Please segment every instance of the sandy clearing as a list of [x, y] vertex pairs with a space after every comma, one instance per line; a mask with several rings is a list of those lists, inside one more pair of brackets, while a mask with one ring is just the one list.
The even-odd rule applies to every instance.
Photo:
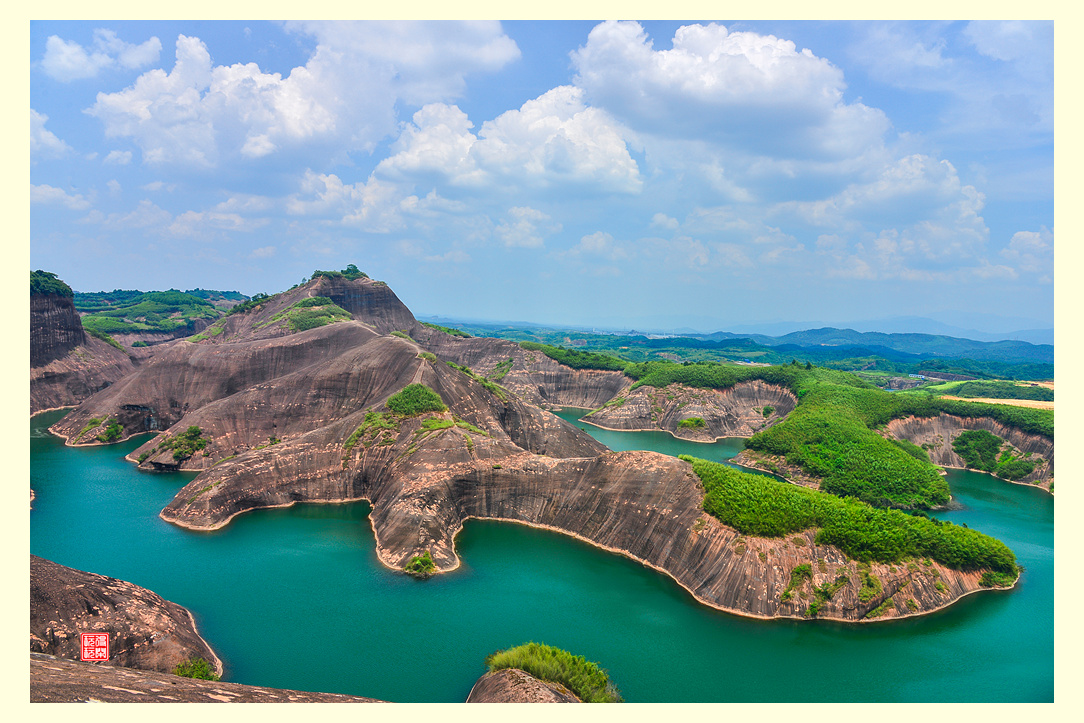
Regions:
[[1054, 409], [1054, 402], [1017, 399], [974, 398], [965, 398], [948, 395], [943, 395], [939, 398], [973, 402], [1017, 406], [1041, 409]]

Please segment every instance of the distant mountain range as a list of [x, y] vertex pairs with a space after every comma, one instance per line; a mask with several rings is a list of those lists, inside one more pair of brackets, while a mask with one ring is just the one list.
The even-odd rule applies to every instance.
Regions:
[[757, 343], [776, 348], [791, 346], [800, 348], [819, 347], [863, 347], [875, 352], [884, 349], [926, 357], [968, 358], [978, 361], [1014, 361], [1052, 364], [1054, 356], [1053, 345], [1004, 340], [988, 342], [942, 335], [907, 333], [860, 332], [855, 330], [827, 327], [793, 332], [777, 337], [758, 334], [745, 334], [730, 332], [719, 332], [703, 337], [709, 339], [749, 338]]
[[[728, 326], [725, 330], [741, 335], [756, 334], [779, 336], [794, 332], [824, 328], [846, 328], [861, 332], [879, 332], [887, 334], [923, 334], [943, 336], [989, 342], [1008, 340], [1027, 342], [1033, 344], [1054, 344], [1054, 328], [1026, 328], [1008, 327], [1015, 330], [1001, 332], [985, 331], [953, 325], [927, 318], [909, 316], [835, 324], [819, 322], [785, 322]], [[1026, 322], [1035, 320], [1020, 319]]]
[[458, 317], [454, 319], [437, 316], [423, 316], [428, 320], [442, 324], [459, 322], [526, 329], [531, 328], [568, 329], [600, 333], [677, 335], [695, 337], [710, 336], [710, 332], [730, 332], [736, 336], [756, 336], [781, 337], [790, 333], [827, 328], [848, 329], [858, 332], [878, 332], [886, 334], [924, 334], [985, 342], [1018, 341], [1038, 345], [1054, 345], [1054, 330], [1036, 319], [1020, 317], [1003, 317], [989, 314], [946, 312], [943, 317], [951, 321], [940, 321], [926, 317], [904, 316], [858, 321], [786, 321], [743, 324], [722, 324], [719, 319], [708, 317], [664, 317], [646, 318], [636, 323], [635, 328], [610, 319], [600, 319], [593, 325], [530, 322], [515, 320], [487, 320]]

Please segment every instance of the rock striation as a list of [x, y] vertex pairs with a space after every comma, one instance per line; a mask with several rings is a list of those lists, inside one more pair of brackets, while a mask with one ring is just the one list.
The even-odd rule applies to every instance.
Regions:
[[30, 702], [55, 703], [98, 702], [123, 703], [378, 703], [374, 699], [338, 694], [286, 690], [215, 681], [191, 679], [160, 672], [95, 665], [32, 652], [30, 656]]
[[[725, 390], [700, 389], [673, 384], [661, 389], [645, 385], [614, 399], [581, 420], [603, 428], [619, 430], [666, 430], [678, 437], [695, 441], [710, 442], [722, 437], [747, 437], [782, 420], [798, 403], [791, 391], [757, 380], [737, 384]], [[690, 419], [703, 419], [703, 427], [681, 426], [681, 422]]]
[[101, 665], [128, 667], [170, 673], [176, 665], [197, 657], [205, 659], [221, 674], [222, 663], [196, 630], [193, 618], [188, 610], [134, 584], [101, 575], [76, 570], [30, 555], [30, 651], [80, 661], [80, 634], [86, 632], [104, 632], [109, 634], [110, 659]]
[[519, 398], [532, 404], [544, 407], [573, 407], [591, 409], [599, 407], [626, 390], [633, 382], [619, 371], [577, 370], [560, 364], [538, 351], [523, 350], [517, 343], [500, 339], [455, 337], [419, 324], [414, 333], [414, 338], [439, 357], [469, 367], [484, 377], [492, 378]]
[[31, 367], [38, 367], [65, 356], [72, 350], [86, 343], [86, 336], [73, 302], [72, 298], [58, 294], [30, 294], [30, 355]]
[[74, 405], [113, 383], [135, 369], [133, 362], [125, 352], [85, 333], [71, 298], [57, 294], [30, 294], [30, 415], [49, 409]]
[[[117, 419], [125, 435], [159, 431], [129, 457], [145, 468], [201, 471], [161, 512], [162, 519], [192, 529], [215, 530], [246, 511], [297, 504], [369, 500], [379, 560], [397, 570], [427, 550], [441, 572], [459, 567], [453, 539], [468, 518], [515, 521], [572, 535], [667, 573], [706, 605], [748, 616], [801, 618], [810, 613], [811, 588], [782, 599], [794, 567], [808, 563], [815, 572], [803, 585], [838, 583], [832, 597], [821, 605], [816, 616], [851, 621], [928, 613], [978, 589], [981, 571], [965, 573], [931, 565], [858, 567], [834, 547], [814, 545], [815, 529], [781, 540], [744, 537], [701, 511], [703, 492], [690, 464], [653, 452], [612, 453], [588, 435], [540, 408], [538, 404], [600, 406], [623, 393], [625, 404], [606, 406], [600, 419], [618, 428], [644, 428], [648, 423], [677, 431], [680, 420], [695, 415], [706, 419], [705, 437], [750, 433], [791, 411], [797, 401], [787, 391], [754, 381], [720, 393], [680, 388], [627, 390], [631, 382], [618, 372], [577, 372], [504, 340], [456, 338], [419, 324], [388, 288], [372, 280], [317, 279], [224, 320], [221, 332], [200, 340], [168, 342], [128, 377], [86, 400], [52, 429], [72, 444], [92, 441], [102, 420]], [[309, 296], [328, 296], [352, 313], [353, 319], [294, 333], [275, 315]], [[423, 384], [440, 396], [448, 410], [411, 416], [395, 415], [385, 403], [409, 384]], [[196, 426], [203, 445], [181, 454], [176, 438]], [[877, 595], [859, 591], [870, 574], [880, 581]]]
[[518, 669], [503, 669], [498, 671], [488, 672], [476, 682], [467, 699], [466, 703], [580, 703], [579, 698], [562, 686], [537, 679], [528, 673]]
[[1031, 459], [1039, 462], [1032, 473], [1017, 482], [1034, 484], [1050, 490], [1054, 480], [1054, 441], [1041, 435], [1029, 434], [988, 418], [965, 418], [947, 414], [929, 418], [909, 417], [891, 421], [886, 427], [885, 434], [896, 439], [905, 439], [926, 449], [932, 462], [937, 465], [964, 468], [966, 463], [953, 451], [952, 442], [962, 432], [968, 430], [985, 430], [1007, 442], [1020, 453], [1031, 455]]

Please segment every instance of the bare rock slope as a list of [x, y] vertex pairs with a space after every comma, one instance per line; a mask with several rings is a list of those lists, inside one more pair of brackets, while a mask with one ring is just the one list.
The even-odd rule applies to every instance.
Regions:
[[[71, 444], [91, 442], [110, 418], [118, 421], [125, 436], [149, 430], [165, 430], [134, 451], [130, 458], [146, 468], [176, 468], [201, 471], [161, 512], [163, 519], [193, 529], [216, 529], [249, 510], [311, 502], [370, 501], [379, 560], [395, 569], [428, 550], [440, 571], [458, 567], [453, 536], [470, 517], [507, 520], [556, 530], [630, 557], [670, 575], [705, 604], [741, 614], [765, 617], [804, 617], [813, 595], [782, 597], [794, 566], [809, 563], [816, 572], [804, 585], [844, 582], [817, 615], [856, 622], [876, 608], [883, 618], [929, 612], [979, 588], [979, 572], [963, 573], [933, 565], [912, 569], [877, 565], [861, 571], [835, 547], [813, 545], [815, 529], [782, 541], [744, 537], [701, 511], [703, 492], [688, 463], [652, 452], [611, 453], [589, 436], [537, 406], [537, 402], [566, 405], [602, 404], [627, 388], [630, 381], [617, 372], [576, 372], [502, 340], [454, 338], [418, 323], [388, 288], [368, 279], [348, 281], [321, 278], [272, 298], [256, 309], [228, 317], [217, 333], [201, 335], [202, 341], [172, 341], [128, 377], [88, 399], [53, 428]], [[789, 393], [756, 382], [687, 403], [709, 421], [708, 434], [753, 428], [794, 407]], [[292, 331], [283, 314], [313, 295], [332, 298], [353, 318], [301, 332]], [[389, 398], [415, 382], [437, 392], [448, 410], [404, 417], [386, 408]], [[882, 581], [879, 595], [859, 601], [858, 590], [866, 573]], [[661, 416], [670, 425], [690, 414], [675, 401]], [[189, 429], [197, 428], [201, 446], [179, 444]], [[636, 397], [650, 404], [653, 390]]]
[[160, 672], [95, 665], [32, 652], [30, 656], [30, 702], [63, 703], [86, 702], [141, 703], [179, 703], [183, 702], [206, 703], [369, 703], [382, 702], [373, 699], [339, 694], [286, 690], [215, 681], [190, 679]]
[[487, 673], [476, 682], [467, 699], [466, 703], [580, 703], [579, 698], [562, 686], [542, 681], [521, 670], [515, 669], [504, 669]]
[[[613, 400], [609, 404], [585, 417], [583, 421], [608, 429], [625, 430], [646, 430], [655, 429], [671, 432], [675, 436], [696, 441], [710, 442], [721, 437], [747, 437], [781, 420], [794, 409], [798, 401], [792, 393], [781, 387], [755, 380], [741, 383], [724, 390], [702, 389], [673, 384], [661, 389], [643, 386]], [[685, 420], [702, 420], [702, 426], [680, 426]]]
[[222, 663], [197, 631], [192, 617], [188, 610], [132, 583], [74, 569], [31, 555], [30, 562], [30, 651], [73, 660], [80, 660], [80, 634], [84, 632], [108, 632], [110, 657], [103, 665], [137, 668], [169, 673], [179, 664], [193, 658], [205, 658], [221, 675]]

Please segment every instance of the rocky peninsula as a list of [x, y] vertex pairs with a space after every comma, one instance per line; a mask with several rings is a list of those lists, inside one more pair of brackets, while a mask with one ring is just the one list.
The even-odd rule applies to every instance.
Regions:
[[[222, 319], [197, 336], [158, 345], [153, 356], [115, 384], [94, 394], [52, 428], [70, 444], [90, 444], [149, 431], [159, 432], [129, 456], [145, 469], [181, 469], [201, 472], [160, 513], [164, 520], [193, 529], [214, 529], [251, 510], [297, 504], [369, 500], [379, 560], [396, 570], [427, 551], [440, 572], [458, 567], [454, 537], [467, 518], [506, 520], [554, 530], [635, 559], [672, 577], [703, 603], [738, 615], [809, 618], [811, 597], [791, 594], [794, 569], [808, 565], [811, 575], [798, 586], [837, 586], [815, 616], [846, 621], [893, 618], [935, 611], [982, 587], [983, 570], [956, 570], [932, 560], [923, 565], [859, 564], [833, 545], [816, 544], [816, 528], [780, 539], [743, 535], [703, 511], [704, 489], [689, 463], [653, 452], [612, 453], [589, 436], [544, 410], [539, 404], [600, 407], [596, 423], [631, 429], [650, 425], [676, 432], [690, 415], [704, 419], [704, 437], [751, 433], [786, 416], [797, 400], [788, 390], [755, 381], [725, 391], [636, 389], [621, 372], [575, 370], [504, 340], [454, 337], [419, 323], [386, 285], [366, 277], [350, 279], [325, 275]], [[397, 413], [391, 403], [413, 385], [428, 389], [439, 402], [423, 413]], [[320, 309], [329, 322], [307, 328], [313, 309]], [[864, 584], [877, 579], [875, 594]]]

